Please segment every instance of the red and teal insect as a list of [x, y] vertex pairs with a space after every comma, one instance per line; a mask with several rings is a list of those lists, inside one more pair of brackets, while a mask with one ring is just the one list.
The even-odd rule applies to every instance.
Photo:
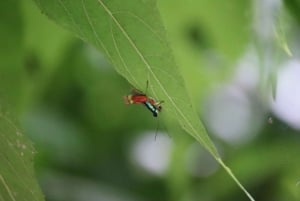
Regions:
[[148, 110], [152, 113], [154, 117], [157, 117], [160, 111], [162, 110], [161, 103], [163, 103], [163, 101], [158, 101], [160, 102], [154, 101], [156, 100], [152, 98], [147, 96], [146, 94], [136, 89], [133, 89], [131, 94], [123, 97], [126, 104], [144, 104]]

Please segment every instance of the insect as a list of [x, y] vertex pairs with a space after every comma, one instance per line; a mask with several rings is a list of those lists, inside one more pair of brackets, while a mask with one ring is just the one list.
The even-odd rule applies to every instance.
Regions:
[[[152, 113], [154, 117], [157, 117], [159, 113], [162, 109], [161, 104], [164, 102], [162, 101], [158, 101], [158, 102], [154, 99], [150, 97], [149, 97], [144, 93], [136, 89], [133, 89], [130, 95], [124, 96], [124, 102], [127, 104], [141, 104], [145, 105], [148, 110]], [[148, 87], [148, 83], [147, 81], [147, 85]]]

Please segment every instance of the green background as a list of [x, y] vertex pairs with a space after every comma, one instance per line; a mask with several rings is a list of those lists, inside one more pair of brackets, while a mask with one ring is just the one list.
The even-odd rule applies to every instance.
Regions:
[[[106, 51], [96, 39], [89, 35], [92, 31], [85, 27], [82, 12], [81, 1], [34, 1], [3, 0], [0, 5], [0, 200], [44, 200], [54, 201], [93, 200], [195, 201], [202, 200], [249, 200], [221, 167], [213, 169], [218, 167], [204, 149], [191, 149], [195, 144], [195, 139], [185, 133], [185, 124], [176, 110], [171, 107], [162, 90], [148, 72], [140, 68], [141, 63], [123, 40], [120, 32], [116, 31], [118, 27], [105, 21], [97, 22], [98, 18], [91, 18], [91, 22], [107, 28], [116, 38], [116, 42], [104, 34], [100, 35], [109, 48]], [[250, 44], [254, 46], [261, 60], [265, 58], [266, 42], [255, 33], [253, 26], [254, 18], [252, 1], [159, 0], [156, 5], [154, 1], [145, 1], [154, 8], [142, 8], [129, 1], [125, 6], [121, 1], [113, 0], [111, 6], [131, 10], [145, 16], [136, 24], [132, 15], [129, 19], [120, 11], [116, 12], [136, 37], [133, 41], [140, 45], [153, 66], [153, 72], [166, 87], [174, 100], [181, 98], [178, 102], [181, 110], [187, 112], [191, 102], [200, 118], [205, 120], [205, 104], [208, 96], [214, 91], [216, 86], [224, 85], [233, 77], [238, 61], [242, 58]], [[272, 116], [272, 123], [268, 122], [269, 112], [265, 104], [265, 83], [261, 81], [256, 94], [251, 94], [250, 99], [259, 97], [261, 103], [254, 106], [264, 108], [260, 128], [256, 137], [238, 145], [231, 144], [217, 137], [208, 129], [210, 138], [216, 144], [220, 154], [239, 180], [256, 200], [283, 200], [296, 201], [300, 199], [300, 141], [299, 132]], [[155, 174], [134, 163], [130, 154], [136, 141], [148, 131], [153, 137], [148, 143], [160, 144], [166, 139], [172, 142], [169, 165], [163, 174]], [[286, 37], [296, 35], [299, 7], [297, 1], [285, 0], [287, 7], [282, 7], [275, 17], [280, 23], [274, 22], [275, 30], [285, 29], [279, 33], [279, 38], [270, 39], [268, 45], [275, 53], [275, 61], [289, 59], [282, 47], [287, 44]], [[147, 89], [152, 96], [165, 101], [161, 114], [157, 120], [141, 105], [125, 105], [122, 98], [129, 93], [133, 86], [145, 91], [147, 79], [153, 88]], [[204, 176], [193, 175], [189, 171], [191, 164], [187, 163], [189, 154], [201, 155], [198, 168], [212, 168], [212, 173]], [[119, 51], [130, 66], [131, 78], [122, 67], [122, 59], [116, 60], [113, 53], [113, 42], [120, 44]], [[64, 17], [61, 3], [79, 15], [74, 27], [72, 18]], [[162, 32], [153, 32], [143, 35], [148, 29], [140, 29], [135, 25], [149, 23]], [[214, 152], [204, 133], [199, 136], [193, 136]], [[91, 16], [99, 16], [92, 12], [97, 1], [85, 1]], [[157, 67], [163, 64], [172, 64], [174, 59], [179, 68], [167, 66], [164, 72]], [[183, 93], [181, 82], [175, 86], [178, 73], [185, 80]], [[170, 46], [172, 55], [166, 50], [164, 45]], [[262, 61], [258, 67], [264, 74]], [[188, 112], [188, 117], [194, 118], [193, 114]], [[156, 37], [166, 39], [161, 42]], [[257, 131], [249, 129], [249, 133]], [[196, 143], [197, 148], [202, 146]]]

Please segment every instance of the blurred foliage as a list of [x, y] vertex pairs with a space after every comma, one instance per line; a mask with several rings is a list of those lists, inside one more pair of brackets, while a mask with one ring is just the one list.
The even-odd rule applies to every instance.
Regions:
[[[24, 2], [8, 0], [0, 2], [0, 38], [1, 42], [0, 91], [1, 102], [0, 113], [1, 160], [0, 165], [0, 200], [14, 200], [7, 189], [8, 185], [15, 200], [35, 200], [29, 196], [36, 195], [36, 200], [43, 200], [33, 178], [31, 144], [21, 132], [16, 119], [20, 119], [26, 134], [31, 138], [38, 153], [35, 157], [35, 165], [38, 178], [47, 201], [90, 200], [154, 200], [158, 201], [235, 200], [248, 200], [235, 185], [221, 168], [208, 175], [200, 177], [189, 173], [187, 165], [187, 155], [194, 140], [189, 136], [185, 135], [178, 125], [171, 126], [166, 132], [173, 143], [168, 170], [162, 175], [158, 176], [135, 165], [130, 155], [134, 141], [146, 131], [153, 131], [153, 141], [160, 141], [161, 133], [155, 138], [156, 126], [161, 130], [165, 130], [165, 124], [171, 124], [161, 111], [163, 118], [155, 119], [141, 106], [125, 106], [121, 97], [129, 93], [131, 86], [113, 70], [112, 66], [98, 50], [67, 32], [45, 17], [31, 1]], [[185, 80], [194, 105], [201, 107], [203, 102], [215, 85], [222, 84], [232, 76], [237, 60], [244, 54], [253, 34], [251, 28], [252, 19], [251, 2], [234, 0], [228, 2], [188, 0], [190, 1], [159, 1], [158, 5], [166, 27], [175, 56]], [[300, 143], [299, 131], [293, 129], [274, 117], [270, 123], [267, 119], [269, 114], [265, 114], [265, 123], [256, 138], [238, 146], [229, 145], [219, 139], [214, 139], [220, 152], [228, 165], [246, 187], [257, 200], [285, 200], [296, 201], [300, 199], [300, 163], [299, 159]], [[286, 1], [287, 12], [297, 16], [297, 1]], [[20, 142], [11, 149], [7, 141]], [[209, 166], [206, 160], [202, 160], [199, 167]], [[23, 143], [29, 148], [22, 153]], [[25, 169], [22, 162], [24, 157]]]
[[16, 120], [20, 111], [22, 99], [25, 71], [22, 64], [24, 51], [24, 44], [22, 40], [23, 35], [22, 16], [20, 5], [18, 1], [0, 1], [0, 8], [0, 80], [0, 200], [44, 200], [40, 189], [36, 181], [32, 162], [35, 151], [32, 146], [32, 144], [23, 133]]
[[[243, 1], [233, 0], [221, 2], [217, 0], [207, 1], [198, 1], [192, 0], [186, 1], [174, 0], [166, 0], [164, 1], [158, 1], [162, 16], [165, 22], [173, 46], [174, 54], [184, 76], [190, 79], [185, 79], [187, 84], [187, 88], [193, 96], [193, 100], [197, 103], [209, 92], [212, 87], [216, 85], [216, 81], [220, 82], [227, 78], [231, 75], [233, 65], [238, 57], [243, 53], [247, 46], [250, 38], [250, 24], [252, 15], [251, 10], [251, 1]], [[199, 86], [203, 86], [201, 91]]]
[[286, 6], [289, 10], [292, 15], [293, 15], [298, 22], [298, 24], [300, 20], [300, 16], [298, 10], [299, 12], [300, 6], [300, 2], [297, 0], [284, 0], [284, 2]]

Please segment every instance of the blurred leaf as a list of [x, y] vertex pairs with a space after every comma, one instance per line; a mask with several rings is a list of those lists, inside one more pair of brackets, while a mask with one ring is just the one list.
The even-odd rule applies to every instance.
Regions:
[[191, 104], [184, 85], [184, 81], [180, 73], [172, 54], [164, 28], [156, 5], [156, 1], [150, 0], [141, 1], [137, 0], [126, 1], [118, 0], [105, 1], [103, 0], [83, 0], [79, 1], [65, 0], [37, 0], [36, 2], [43, 12], [47, 14], [53, 20], [72, 31], [83, 39], [93, 44], [104, 52], [119, 73], [123, 76], [135, 87], [141, 90], [145, 89], [147, 79], [150, 84], [148, 89], [154, 97], [159, 97], [160, 100], [164, 100], [164, 112], [170, 117], [175, 118], [180, 125], [206, 148], [225, 169], [252, 201], [253, 199], [242, 186], [227, 166], [223, 162], [219, 156], [203, 125], [199, 120], [198, 116]]
[[22, 99], [23, 81], [23, 77], [24, 71], [22, 63], [23, 55], [22, 32], [22, 27], [19, 3], [17, 0], [10, 0], [6, 1], [1, 1], [0, 6], [0, 91], [0, 200], [11, 201], [23, 200], [32, 201], [44, 200], [34, 175], [34, 170], [32, 161], [34, 151], [32, 145], [19, 129], [14, 120], [16, 115], [20, 110], [19, 106]]
[[286, 6], [290, 11], [291, 13], [299, 24], [300, 21], [300, 12], [299, 14], [300, 8], [300, 1], [298, 0], [285, 0], [282, 2], [284, 2]]
[[[10, 109], [16, 111], [20, 110], [16, 106], [18, 105], [20, 96], [21, 88], [22, 77], [24, 70], [22, 66], [22, 53], [23, 49], [21, 37], [22, 35], [22, 25], [21, 21], [20, 10], [18, 6], [18, 1], [8, 2], [10, 1], [1, 1], [0, 10], [0, 74], [0, 104], [3, 105], [10, 106]], [[11, 10], [17, 10], [12, 13]], [[0, 106], [0, 110], [1, 108], [4, 106]]]
[[30, 201], [39, 201], [44, 200], [36, 179], [34, 173], [34, 169], [32, 160], [34, 155], [34, 149], [31, 143], [27, 138], [20, 130], [10, 117], [5, 114], [1, 110], [0, 117], [0, 200], [11, 201], [23, 200]]

